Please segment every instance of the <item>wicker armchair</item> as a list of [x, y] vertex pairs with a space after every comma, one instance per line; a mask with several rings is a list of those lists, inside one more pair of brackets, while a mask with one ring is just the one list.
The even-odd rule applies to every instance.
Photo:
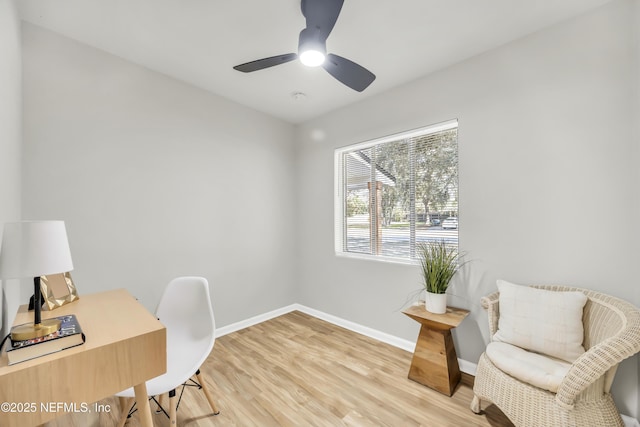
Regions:
[[[586, 352], [574, 362], [555, 393], [532, 386], [504, 373], [496, 367], [484, 353], [480, 356], [473, 390], [475, 394], [470, 408], [474, 413], [481, 413], [481, 400], [496, 404], [517, 427], [557, 426], [562, 427], [592, 427], [625, 426], [610, 394], [610, 390], [618, 363], [640, 351], [640, 312], [635, 306], [622, 300], [597, 292], [583, 289], [557, 286], [533, 286], [542, 289], [557, 291], [580, 291], [586, 294], [588, 299], [583, 311], [584, 340], [583, 345]], [[491, 337], [497, 332], [499, 313], [499, 292], [481, 298], [481, 304], [488, 312]]]

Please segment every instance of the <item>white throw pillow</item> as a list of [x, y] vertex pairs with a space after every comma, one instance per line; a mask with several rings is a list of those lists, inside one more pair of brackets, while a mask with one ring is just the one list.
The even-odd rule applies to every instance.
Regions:
[[493, 341], [504, 342], [528, 350], [547, 355], [571, 362], [575, 361], [585, 351], [583, 346], [584, 332], [582, 319], [584, 306], [588, 297], [580, 291], [561, 292], [539, 289], [514, 284], [498, 279], [497, 284], [499, 292], [499, 317], [498, 330], [493, 337]]

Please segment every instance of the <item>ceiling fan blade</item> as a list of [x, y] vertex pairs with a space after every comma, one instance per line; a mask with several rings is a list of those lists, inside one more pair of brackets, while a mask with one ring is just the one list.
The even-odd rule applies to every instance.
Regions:
[[302, 0], [301, 3], [302, 14], [306, 19], [306, 28], [319, 32], [325, 40], [331, 32], [339, 16], [344, 0]]
[[260, 70], [274, 66], [286, 63], [297, 59], [298, 56], [295, 52], [286, 54], [270, 57], [257, 60], [238, 65], [233, 67], [236, 70], [247, 73]]
[[375, 80], [376, 76], [365, 68], [343, 57], [333, 54], [328, 54], [325, 61], [322, 66], [330, 74], [339, 81], [349, 87], [361, 93], [365, 89]]

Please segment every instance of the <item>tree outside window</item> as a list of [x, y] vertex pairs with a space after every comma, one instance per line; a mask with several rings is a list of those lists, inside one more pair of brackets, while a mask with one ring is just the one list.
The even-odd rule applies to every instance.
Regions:
[[396, 258], [415, 259], [416, 243], [432, 240], [443, 240], [457, 247], [458, 237], [458, 172], [457, 121], [414, 132], [339, 150], [336, 157], [339, 174], [338, 203], [343, 207], [337, 221], [336, 250], [341, 253], [355, 253]]

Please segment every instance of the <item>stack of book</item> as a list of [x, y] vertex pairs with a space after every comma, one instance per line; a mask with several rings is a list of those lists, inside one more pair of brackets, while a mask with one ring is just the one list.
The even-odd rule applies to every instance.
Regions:
[[7, 347], [8, 364], [10, 365], [39, 357], [83, 344], [85, 341], [85, 337], [75, 315], [71, 314], [55, 318], [61, 321], [61, 327], [55, 332], [45, 336], [27, 340], [17, 341], [11, 340]]

